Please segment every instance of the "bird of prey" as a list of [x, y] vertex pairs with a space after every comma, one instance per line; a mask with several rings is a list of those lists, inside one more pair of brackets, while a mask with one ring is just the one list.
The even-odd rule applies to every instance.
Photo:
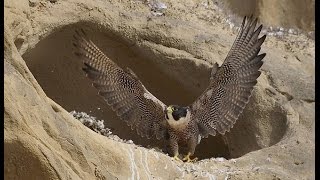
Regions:
[[[185, 161], [189, 162], [196, 159], [191, 159], [197, 145], [201, 139], [210, 135], [215, 136], [217, 132], [223, 135], [232, 128], [239, 116], [243, 111], [251, 96], [253, 88], [257, 84], [257, 79], [261, 73], [259, 70], [263, 63], [262, 60], [265, 57], [266, 53], [259, 54], [261, 46], [267, 36], [258, 37], [262, 28], [261, 24], [256, 30], [257, 19], [251, 16], [248, 18], [244, 17], [240, 30], [229, 52], [220, 68], [216, 62], [211, 72], [209, 85], [205, 91], [189, 106], [183, 107], [176, 105], [166, 105], [149, 92], [139, 79], [137, 75], [129, 68], [123, 69], [105, 55], [92, 41], [88, 39], [84, 31], [76, 31], [73, 43], [75, 47], [75, 55], [82, 60], [84, 65], [83, 70], [101, 96], [118, 116], [123, 120], [142, 137], [164, 139], [168, 144], [174, 159], [179, 161]], [[182, 160], [179, 157], [179, 146], [184, 145], [188, 148], [188, 152]]]

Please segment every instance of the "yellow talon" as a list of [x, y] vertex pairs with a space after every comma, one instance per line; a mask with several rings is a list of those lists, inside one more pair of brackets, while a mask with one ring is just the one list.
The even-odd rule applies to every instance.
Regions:
[[172, 158], [175, 160], [180, 162], [184, 162], [177, 156], [179, 155], [176, 155]]
[[197, 161], [198, 158], [190, 159], [190, 157], [191, 153], [189, 152], [183, 159], [183, 161], [189, 162], [193, 162]]

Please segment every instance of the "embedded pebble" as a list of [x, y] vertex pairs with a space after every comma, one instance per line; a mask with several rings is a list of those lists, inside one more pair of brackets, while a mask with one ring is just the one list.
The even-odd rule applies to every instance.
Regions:
[[284, 34], [284, 33], [280, 31], [276, 33], [276, 35], [281, 36], [285, 35]]
[[148, 1], [148, 6], [150, 7], [151, 11], [154, 16], [160, 16], [164, 14], [164, 12], [167, 8], [166, 4], [165, 4], [162, 2], [158, 0], [152, 0]]
[[293, 34], [294, 32], [294, 31], [291, 27], [288, 31], [288, 33]]
[[217, 157], [219, 158], [215, 158], [216, 161], [221, 162], [225, 161], [226, 159], [222, 157]]

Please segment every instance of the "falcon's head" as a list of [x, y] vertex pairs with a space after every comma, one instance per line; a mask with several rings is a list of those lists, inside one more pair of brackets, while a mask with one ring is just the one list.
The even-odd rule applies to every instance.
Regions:
[[171, 105], [167, 107], [165, 111], [166, 118], [169, 122], [170, 120], [173, 121], [177, 121], [185, 119], [190, 113], [189, 109], [186, 107], [181, 107], [177, 105]]

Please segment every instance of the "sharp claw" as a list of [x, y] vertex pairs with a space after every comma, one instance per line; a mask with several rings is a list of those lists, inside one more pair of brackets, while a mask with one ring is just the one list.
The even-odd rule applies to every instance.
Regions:
[[191, 154], [189, 152], [183, 159], [183, 161], [190, 162], [195, 162], [199, 159], [195, 157], [196, 158], [192, 159], [190, 157]]
[[172, 158], [175, 160], [180, 162], [184, 162], [177, 156], [179, 155], [176, 155]]

